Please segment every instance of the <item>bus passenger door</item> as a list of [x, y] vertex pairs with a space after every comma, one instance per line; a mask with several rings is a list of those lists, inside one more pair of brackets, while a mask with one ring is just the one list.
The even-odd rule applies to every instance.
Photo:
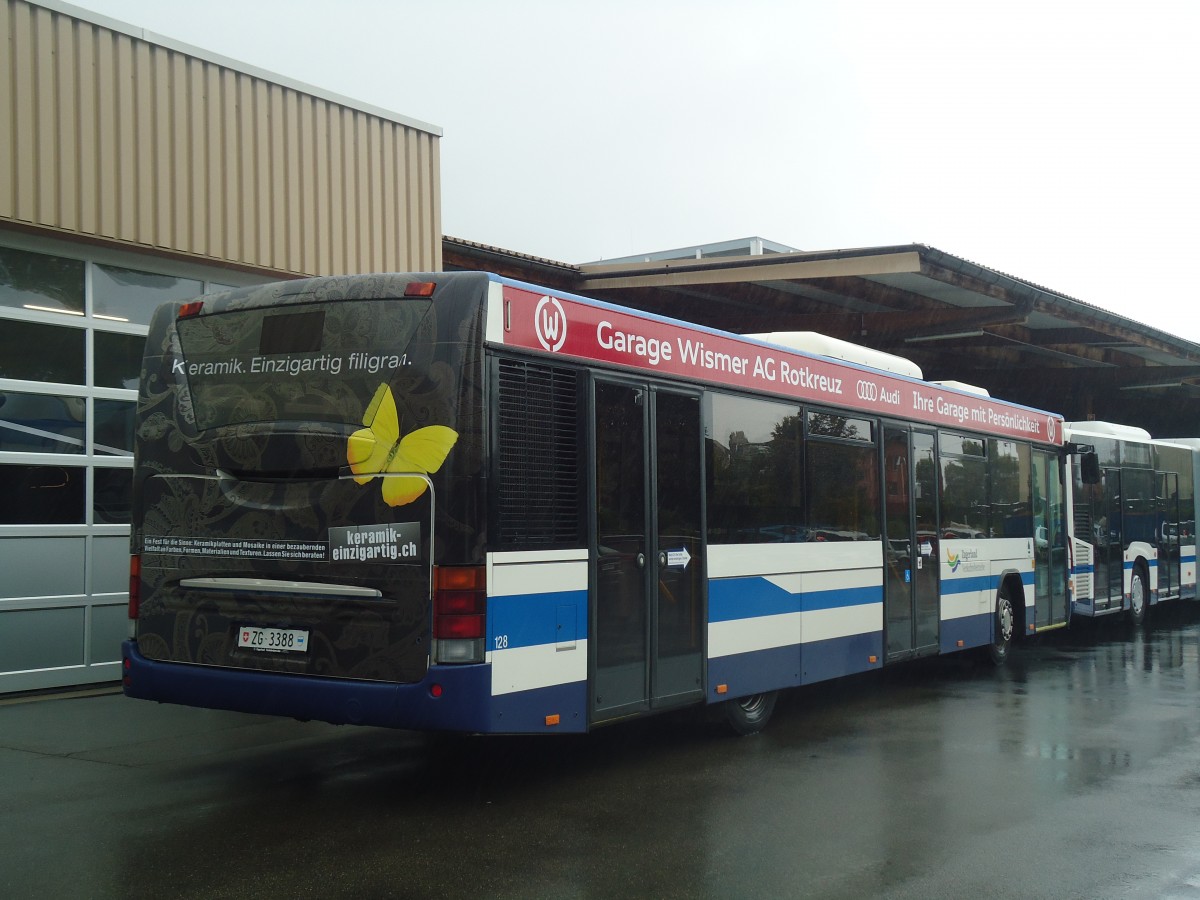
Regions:
[[1159, 473], [1157, 490], [1159, 507], [1156, 518], [1156, 543], [1158, 550], [1158, 590], [1160, 599], [1179, 597], [1181, 588], [1180, 569], [1180, 539], [1181, 519], [1179, 507], [1179, 476], [1175, 473]]
[[594, 514], [592, 647], [593, 673], [592, 722], [603, 722], [649, 709], [703, 697], [702, 668], [704, 590], [702, 433], [699, 395], [597, 379], [594, 395]]
[[1118, 469], [1104, 469], [1102, 474], [1104, 495], [1103, 515], [1099, 523], [1100, 534], [1097, 543], [1104, 568], [1103, 578], [1098, 577], [1096, 581], [1097, 593], [1097, 609], [1101, 608], [1101, 596], [1105, 600], [1103, 608], [1119, 607], [1123, 606], [1124, 557], [1122, 491], [1122, 472]]
[[1039, 629], [1066, 623], [1068, 616], [1066, 548], [1062, 478], [1062, 458], [1056, 454], [1036, 449], [1032, 453], [1033, 484], [1036, 624]]
[[939, 504], [939, 472], [935, 452], [936, 435], [930, 433], [914, 431], [912, 435], [914, 496], [914, 517], [918, 547], [917, 565], [914, 580], [915, 649], [919, 653], [936, 652], [939, 643], [940, 625], [940, 565], [938, 508]]
[[937, 651], [940, 631], [938, 499], [938, 476], [934, 434], [886, 424], [884, 429], [886, 504], [885, 527], [885, 622], [888, 660], [895, 660]]

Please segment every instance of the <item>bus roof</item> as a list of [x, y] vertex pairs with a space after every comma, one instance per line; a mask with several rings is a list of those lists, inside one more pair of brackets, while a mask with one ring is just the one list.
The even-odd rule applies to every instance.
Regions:
[[867, 365], [780, 346], [763, 340], [766, 335], [739, 335], [491, 275], [496, 289], [488, 298], [486, 338], [491, 343], [545, 355], [574, 358], [653, 374], [766, 393], [858, 411], [1061, 446], [1063, 441], [1062, 416]]

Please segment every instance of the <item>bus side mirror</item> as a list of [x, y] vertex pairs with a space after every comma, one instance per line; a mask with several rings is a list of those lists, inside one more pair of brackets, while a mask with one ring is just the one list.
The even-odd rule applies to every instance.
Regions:
[[1093, 451], [1082, 454], [1080, 458], [1081, 466], [1081, 479], [1084, 484], [1091, 485], [1100, 483], [1101, 479], [1101, 475], [1098, 454]]

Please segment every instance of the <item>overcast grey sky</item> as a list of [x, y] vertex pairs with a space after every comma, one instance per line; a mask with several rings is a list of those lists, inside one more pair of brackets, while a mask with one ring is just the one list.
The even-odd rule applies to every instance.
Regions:
[[195, 0], [76, 0], [77, 4], [136, 26], [441, 127], [443, 226], [448, 235], [572, 263], [755, 235], [807, 250], [920, 242], [1200, 342], [1200, 321], [1192, 264], [1200, 245], [1198, 139], [1200, 2], [1140, 2], [869, 2], [610, 0], [600, 3], [461, 0]]

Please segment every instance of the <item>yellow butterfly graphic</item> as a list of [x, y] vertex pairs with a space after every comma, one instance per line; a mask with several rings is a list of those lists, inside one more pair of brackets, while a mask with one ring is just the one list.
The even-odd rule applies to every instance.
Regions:
[[428, 484], [419, 474], [432, 474], [440, 468], [458, 438], [458, 432], [439, 424], [420, 428], [401, 438], [396, 403], [389, 385], [381, 382], [362, 419], [365, 427], [354, 432], [347, 441], [347, 460], [358, 484], [367, 484], [373, 477], [393, 473], [418, 473], [413, 475], [394, 475], [382, 478], [382, 495], [385, 502], [393, 507], [411, 503], [426, 491]]

